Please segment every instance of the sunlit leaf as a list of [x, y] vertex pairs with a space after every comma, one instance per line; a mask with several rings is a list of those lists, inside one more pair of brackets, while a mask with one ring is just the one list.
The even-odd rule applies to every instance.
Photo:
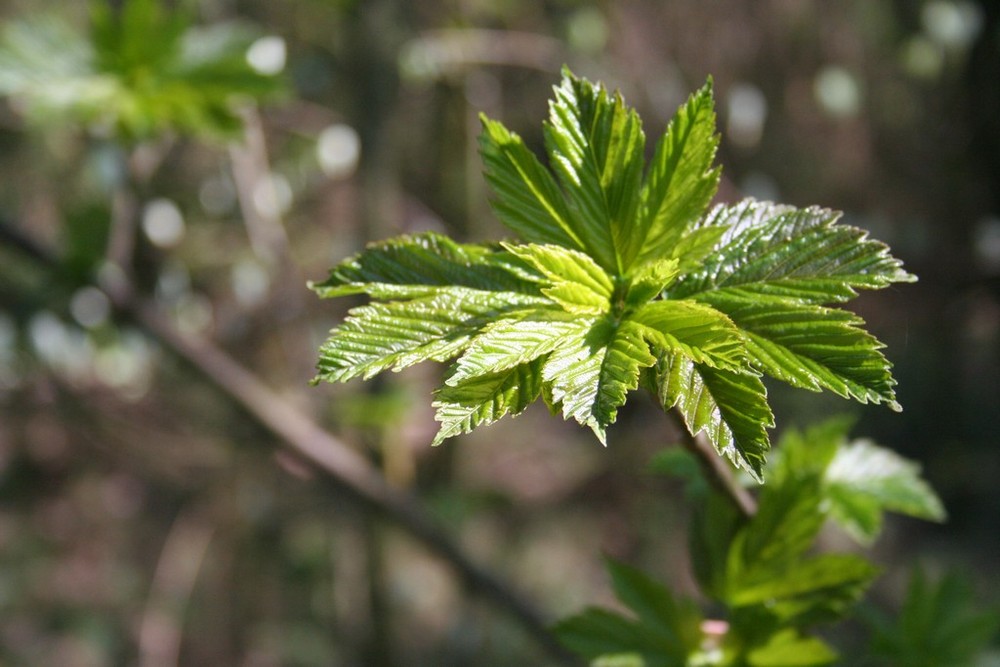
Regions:
[[945, 517], [945, 511], [938, 497], [920, 474], [919, 465], [871, 442], [861, 440], [841, 446], [826, 472], [826, 493], [831, 502], [831, 515], [853, 535], [863, 542], [871, 542], [880, 532], [883, 512], [890, 511], [928, 520], [942, 521]]
[[[761, 375], [769, 375], [810, 390], [828, 389], [848, 398], [896, 406], [889, 363], [856, 315], [823, 306], [847, 301], [858, 292], [912, 279], [883, 244], [868, 239], [863, 231], [837, 223], [839, 214], [817, 208], [800, 209], [749, 200], [706, 212], [721, 176], [713, 163], [718, 144], [711, 81], [690, 98], [671, 120], [647, 167], [644, 163], [645, 136], [638, 116], [620, 94], [564, 71], [544, 124], [545, 162], [499, 122], [484, 117], [480, 146], [495, 213], [520, 239], [495, 246], [462, 245], [430, 233], [378, 243], [333, 269], [328, 280], [313, 286], [321, 296], [365, 293], [377, 301], [354, 311], [324, 346], [320, 379], [341, 379], [429, 360], [459, 359], [447, 374], [446, 406], [460, 405], [475, 418], [449, 420], [457, 433], [506, 413], [508, 403], [520, 409], [523, 396], [540, 396], [552, 411], [590, 427], [602, 442], [627, 396], [643, 376], [665, 410], [677, 410], [692, 433], [704, 433], [718, 452], [761, 480], [773, 419]], [[519, 376], [503, 374], [537, 363], [542, 376], [522, 394], [510, 394]], [[476, 294], [473, 301], [441, 305], [454, 288]], [[501, 382], [487, 391], [472, 381]], [[500, 408], [490, 412], [485, 403], [495, 397]], [[365, 341], [365, 328], [373, 330], [374, 341]]]
[[885, 346], [862, 328], [863, 321], [848, 311], [801, 303], [786, 299], [749, 299], [717, 298], [713, 293], [704, 300], [728, 315], [746, 335], [746, 348], [753, 366], [764, 373], [797, 387], [815, 391], [826, 389], [846, 398], [852, 398], [863, 403], [886, 403], [895, 410], [900, 410], [893, 388], [895, 382], [890, 372], [891, 365], [880, 350]]
[[641, 369], [652, 365], [655, 361], [638, 327], [627, 321], [616, 327], [604, 317], [591, 321], [579, 320], [577, 331], [565, 337], [561, 346], [552, 352], [542, 368], [543, 379], [552, 386], [552, 401], [561, 407], [563, 415], [591, 428], [604, 444], [606, 428], [615, 421], [618, 408], [624, 404], [627, 393], [637, 387]]
[[487, 292], [462, 288], [450, 288], [430, 296], [403, 302], [377, 303], [352, 309], [344, 323], [333, 331], [320, 349], [317, 380], [343, 381], [356, 377], [368, 378], [390, 368], [398, 370], [425, 360], [443, 361], [457, 356], [481, 327], [503, 315], [538, 303], [538, 299], [510, 292]]
[[815, 637], [803, 637], [793, 629], [788, 629], [772, 636], [766, 645], [753, 649], [748, 653], [747, 662], [751, 667], [810, 667], [830, 664], [836, 661], [839, 656], [828, 644]]
[[624, 267], [619, 249], [633, 233], [633, 222], [639, 201], [644, 158], [645, 138], [639, 118], [634, 110], [626, 106], [620, 94], [609, 94], [603, 87], [573, 76], [567, 71], [550, 104], [550, 116], [544, 127], [546, 147], [552, 167], [562, 186], [574, 215], [575, 228], [587, 251], [601, 267], [621, 273]]
[[766, 391], [760, 379], [753, 375], [735, 373], [696, 363], [679, 355], [664, 355], [657, 363], [656, 376], [659, 398], [665, 410], [675, 407], [680, 411], [690, 432], [696, 434], [703, 431], [719, 453], [732, 460], [734, 464], [745, 469], [759, 479], [763, 472], [764, 457], [770, 446], [765, 428], [773, 426], [773, 415], [767, 402]]
[[[623, 255], [627, 266], [637, 259], [639, 264], [665, 257], [684, 259], [699, 244], [684, 246], [684, 239], [691, 237], [692, 228], [708, 206], [718, 187], [721, 169], [712, 167], [718, 143], [715, 127], [715, 116], [711, 81], [683, 105], [669, 124], [666, 132], [659, 141], [641, 192], [641, 202], [635, 231], [626, 238]], [[702, 240], [715, 241], [715, 234], [702, 235]], [[701, 244], [706, 253], [711, 244]]]
[[478, 426], [492, 423], [509, 414], [516, 415], [520, 413], [538, 398], [540, 390], [540, 360], [533, 361], [464, 379], [460, 382], [450, 382], [437, 391], [434, 406], [436, 410], [435, 418], [441, 425], [432, 444], [436, 445], [448, 438], [471, 431]]
[[540, 277], [529, 272], [507, 252], [472, 244], [460, 244], [434, 232], [396, 238], [371, 244], [363, 252], [345, 260], [332, 269], [328, 279], [310, 286], [322, 297], [327, 298], [351, 294], [365, 293], [380, 299], [403, 299], [434, 294], [442, 287], [457, 286], [490, 291], [538, 293], [536, 282]]
[[501, 124], [482, 116], [483, 131], [480, 137], [480, 152], [485, 165], [485, 177], [496, 195], [491, 201], [493, 209], [502, 222], [526, 241], [544, 244], [549, 243], [582, 250], [586, 248], [576, 232], [563, 195], [551, 174], [527, 148], [519, 136], [510, 132]]
[[744, 341], [738, 328], [724, 315], [712, 308], [692, 301], [676, 300], [661, 300], [646, 303], [631, 314], [630, 320], [641, 327], [644, 335], [656, 346], [658, 354], [679, 354], [697, 363], [719, 368], [740, 369], [744, 367], [746, 356]]
[[718, 302], [729, 296], [752, 298], [769, 297], [787, 297], [818, 304], [839, 303], [855, 297], [858, 289], [879, 289], [896, 282], [908, 282], [916, 279], [902, 269], [900, 261], [891, 256], [884, 244], [869, 239], [863, 230], [837, 223], [840, 213], [816, 207], [801, 209], [748, 199], [734, 206], [717, 206], [705, 219], [703, 227], [723, 226], [726, 230], [715, 253], [706, 258], [703, 267], [679, 279], [674, 291], [675, 296], [712, 298]]

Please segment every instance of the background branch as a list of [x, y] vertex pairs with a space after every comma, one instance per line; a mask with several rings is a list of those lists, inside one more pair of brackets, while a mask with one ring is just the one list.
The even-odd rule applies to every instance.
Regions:
[[[320, 481], [346, 492], [366, 508], [386, 518], [416, 538], [450, 565], [472, 590], [490, 599], [517, 620], [526, 632], [554, 658], [565, 664], [577, 664], [576, 660], [549, 632], [546, 621], [538, 611], [493, 574], [471, 560], [412, 495], [393, 488], [363, 456], [335, 437], [262, 382], [259, 378], [205, 338], [181, 331], [151, 303], [135, 293], [127, 283], [110, 282], [102, 287], [118, 311], [188, 363], [209, 382], [244, 409], [255, 421], [282, 440], [288, 449], [317, 473]], [[0, 241], [58, 272], [60, 265], [55, 255], [8, 224], [0, 222]]]

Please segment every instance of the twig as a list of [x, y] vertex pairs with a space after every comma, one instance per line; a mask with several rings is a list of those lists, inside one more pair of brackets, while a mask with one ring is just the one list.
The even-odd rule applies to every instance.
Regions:
[[[579, 663], [554, 637], [539, 612], [490, 572], [473, 562], [459, 546], [444, 532], [411, 494], [392, 488], [365, 458], [322, 428], [221, 350], [204, 338], [181, 331], [154, 306], [135, 294], [130, 285], [112, 282], [102, 286], [118, 310], [188, 363], [222, 392], [243, 407], [252, 418], [283, 441], [291, 451], [310, 465], [324, 482], [348, 493], [367, 508], [385, 517], [425, 544], [430, 550], [447, 561], [473, 590], [489, 598], [519, 621], [522, 627], [554, 658], [565, 664]], [[7, 224], [0, 223], [0, 240], [57, 271], [60, 265], [52, 253]]]
[[168, 534], [155, 570], [139, 633], [139, 667], [177, 667], [180, 663], [180, 655], [182, 635], [183, 611], [190, 599], [196, 579], [213, 536], [213, 527], [195, 512], [186, 512], [175, 520]]
[[247, 107], [241, 111], [244, 130], [243, 142], [231, 144], [229, 150], [233, 177], [240, 209], [247, 231], [251, 246], [256, 256], [269, 265], [278, 262], [287, 263], [289, 254], [287, 237], [281, 219], [279, 196], [270, 172], [265, 135], [259, 115], [254, 107]]
[[682, 445], [696, 457], [705, 476], [716, 489], [731, 500], [735, 507], [747, 518], [752, 518], [757, 512], [757, 502], [750, 492], [737, 481], [730, 466], [715, 450], [703, 433], [691, 434], [683, 418], [675, 408], [668, 412], [681, 432]]

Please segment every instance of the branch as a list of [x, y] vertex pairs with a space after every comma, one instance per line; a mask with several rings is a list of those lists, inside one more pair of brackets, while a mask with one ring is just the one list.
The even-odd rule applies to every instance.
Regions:
[[[433, 552], [447, 561], [472, 589], [489, 598], [514, 617], [529, 634], [554, 658], [564, 664], [579, 664], [549, 631], [546, 622], [536, 609], [512, 591], [511, 587], [471, 560], [412, 495], [391, 487], [377, 470], [360, 454], [326, 431], [208, 340], [181, 331], [152, 304], [136, 295], [126, 282], [109, 281], [101, 287], [118, 310], [188, 363], [214, 386], [245, 409], [255, 421], [281, 439], [291, 452], [308, 463], [324, 482], [346, 492], [368, 509], [388, 519], [422, 542]], [[0, 240], [56, 272], [60, 270], [59, 262], [53, 254], [9, 225], [0, 223]]]
[[757, 512], [757, 502], [750, 492], [738, 482], [730, 465], [719, 455], [703, 433], [691, 434], [682, 417], [676, 409], [671, 409], [668, 413], [682, 433], [682, 445], [695, 456], [706, 478], [718, 491], [731, 500], [734, 505], [745, 518], [752, 518]]

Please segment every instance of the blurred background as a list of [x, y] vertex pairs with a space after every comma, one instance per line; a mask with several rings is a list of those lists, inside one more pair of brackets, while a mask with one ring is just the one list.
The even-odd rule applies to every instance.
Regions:
[[[81, 80], [89, 18], [82, 3], [1, 1], [0, 222], [13, 233], [0, 239], [0, 665], [504, 665], [544, 663], [544, 651], [487, 597], [471, 596], [446, 563], [400, 529], [378, 522], [347, 496], [311, 480], [268, 431], [156, 338], [127, 321], [93, 285], [123, 206], [138, 222], [131, 244], [139, 293], [162, 308], [178, 331], [216, 343], [303, 413], [310, 414], [382, 469], [392, 485], [413, 491], [476, 561], [498, 573], [551, 618], [610, 600], [601, 554], [626, 559], [682, 590], [689, 590], [683, 488], [649, 471], [649, 458], [675, 441], [667, 419], [642, 397], [629, 402], [603, 449], [588, 433], [538, 408], [433, 449], [431, 394], [442, 369], [429, 364], [367, 384], [309, 387], [318, 345], [355, 301], [319, 302], [305, 286], [370, 240], [431, 228], [470, 242], [499, 238], [506, 233], [489, 210], [476, 144], [480, 111], [503, 121], [538, 149], [546, 102], [562, 65], [621, 90], [655, 137], [690, 92], [714, 76], [724, 179], [719, 201], [753, 197], [843, 210], [846, 220], [888, 243], [920, 282], [866, 295], [851, 304], [888, 348], [904, 413], [769, 385], [780, 431], [844, 411], [858, 418], [854, 431], [920, 461], [951, 514], [944, 526], [896, 520], [874, 549], [885, 570], [874, 600], [892, 609], [916, 560], [932, 572], [962, 568], [986, 600], [1000, 598], [1000, 454], [1000, 5], [989, 0], [687, 2], [552, 0], [208, 0], [189, 2], [200, 30], [236, 29], [247, 94], [234, 128], [207, 116], [171, 128], [154, 122], [109, 127], [93, 109], [68, 108], [73, 100], [100, 99], [101, 80]], [[53, 80], [48, 106], [34, 104], [29, 92]], [[53, 253], [45, 262], [24, 253], [24, 238]]]

